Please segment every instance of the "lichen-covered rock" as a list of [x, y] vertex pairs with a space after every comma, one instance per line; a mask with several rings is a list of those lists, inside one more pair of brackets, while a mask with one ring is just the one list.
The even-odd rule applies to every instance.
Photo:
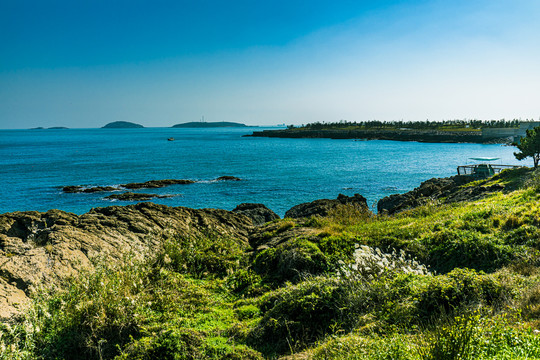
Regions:
[[285, 213], [285, 217], [292, 218], [304, 218], [316, 215], [323, 216], [327, 216], [331, 210], [341, 205], [351, 205], [366, 211], [369, 211], [366, 198], [359, 194], [356, 194], [351, 197], [341, 194], [339, 194], [336, 200], [324, 199], [316, 200], [308, 203], [304, 203], [294, 206]]
[[34, 211], [9, 213], [0, 215], [0, 319], [5, 320], [18, 314], [32, 291], [44, 284], [56, 284], [72, 275], [76, 275], [83, 269], [92, 267], [92, 258], [103, 257], [109, 261], [118, 261], [129, 253], [142, 257], [155, 252], [164, 239], [177, 236], [202, 236], [211, 233], [230, 237], [247, 244], [249, 231], [254, 227], [251, 220], [243, 215], [223, 210], [211, 209], [198, 210], [180, 207], [171, 207], [149, 203], [142, 203], [135, 205], [98, 208], [80, 216], [54, 209], [44, 213]]
[[232, 210], [233, 212], [245, 215], [251, 219], [255, 225], [261, 225], [271, 221], [279, 219], [279, 216], [274, 212], [263, 204], [255, 203], [242, 203]]

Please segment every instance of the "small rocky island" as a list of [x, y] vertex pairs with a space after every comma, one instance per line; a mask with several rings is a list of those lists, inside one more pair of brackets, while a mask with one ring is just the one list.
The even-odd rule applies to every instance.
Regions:
[[111, 200], [130, 201], [145, 201], [150, 200], [154, 198], [156, 198], [160, 199], [173, 197], [173, 195], [163, 195], [143, 193], [123, 192], [125, 193], [117, 194], [113, 194], [105, 197], [105, 199]]
[[213, 128], [234, 127], [247, 127], [247, 125], [241, 123], [231, 122], [189, 122], [185, 123], [182, 123], [171, 126], [174, 128]]
[[[143, 182], [136, 182], [128, 183], [112, 186], [97, 186], [71, 185], [60, 187], [64, 193], [84, 193], [89, 194], [93, 193], [116, 192], [126, 190], [155, 189], [175, 185], [188, 185], [198, 182], [194, 180], [182, 179], [162, 179], [160, 180], [151, 180]], [[179, 194], [171, 195], [164, 195], [141, 193], [136, 193], [129, 191], [119, 194], [112, 194], [105, 197], [108, 200], [131, 201], [146, 201], [155, 198], [159, 199], [177, 196]], [[212, 180], [212, 182], [233, 181], [242, 181], [242, 179], [235, 176], [225, 175]]]
[[144, 126], [132, 122], [122, 121], [116, 121], [107, 124], [101, 128], [114, 128], [118, 129], [135, 128], [144, 128]]

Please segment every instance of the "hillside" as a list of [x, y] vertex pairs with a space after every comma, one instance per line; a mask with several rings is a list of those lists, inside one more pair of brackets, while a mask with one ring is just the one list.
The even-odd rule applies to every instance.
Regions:
[[[236, 212], [174, 208], [151, 204], [96, 209], [81, 216], [56, 211], [6, 214], [0, 216], [0, 269], [2, 288], [32, 299], [26, 306], [12, 306], [17, 312], [0, 331], [0, 358], [183, 359], [261, 359], [265, 358], [302, 359], [519, 359], [540, 357], [540, 262], [540, 172], [518, 168], [482, 181], [447, 184], [429, 194], [425, 190], [445, 181], [429, 181], [396, 202], [382, 202], [386, 210], [377, 215], [370, 212], [362, 195], [297, 205], [286, 213], [289, 217], [254, 226], [251, 217], [270, 211], [257, 204], [238, 206]], [[0, 292], [0, 300], [10, 299], [5, 290]]]

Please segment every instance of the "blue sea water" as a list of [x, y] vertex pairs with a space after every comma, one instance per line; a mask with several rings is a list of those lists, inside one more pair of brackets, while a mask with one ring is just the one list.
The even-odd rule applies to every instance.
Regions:
[[[296, 204], [323, 198], [335, 198], [340, 193], [351, 195], [358, 193], [366, 197], [371, 207], [384, 196], [409, 191], [429, 178], [455, 175], [457, 166], [470, 163], [469, 157], [500, 157], [503, 164], [531, 165], [527, 161], [519, 162], [512, 155], [516, 148], [499, 145], [465, 144], [444, 144], [386, 141], [366, 141], [319, 139], [289, 139], [241, 137], [261, 128], [193, 129], [162, 128], [132, 129], [0, 130], [0, 213], [17, 211], [58, 209], [81, 214], [93, 208], [131, 203], [103, 199], [108, 193], [63, 193], [61, 187], [70, 185], [102, 186], [162, 179], [190, 179], [198, 182], [187, 185], [177, 185], [156, 189], [142, 189], [135, 192], [177, 195], [171, 198], [151, 200], [165, 205], [198, 208], [218, 208], [230, 210], [242, 202], [263, 203], [280, 215]], [[212, 181], [225, 174], [240, 177], [243, 181]], [[166, 141], [173, 136], [176, 141]]]

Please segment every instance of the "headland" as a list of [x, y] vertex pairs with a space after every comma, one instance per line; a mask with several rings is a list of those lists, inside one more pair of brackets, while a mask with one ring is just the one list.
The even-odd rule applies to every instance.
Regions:
[[539, 122], [514, 120], [510, 121], [503, 120], [493, 121], [461, 120], [453, 120], [451, 121], [435, 122], [431, 121], [409, 122], [397, 121], [391, 122], [371, 121], [361, 122], [317, 123], [309, 124], [298, 127], [290, 126], [286, 129], [255, 131], [250, 135], [245, 136], [262, 137], [289, 138], [320, 138], [408, 141], [435, 143], [510, 143], [525, 135], [526, 130], [539, 126]]

